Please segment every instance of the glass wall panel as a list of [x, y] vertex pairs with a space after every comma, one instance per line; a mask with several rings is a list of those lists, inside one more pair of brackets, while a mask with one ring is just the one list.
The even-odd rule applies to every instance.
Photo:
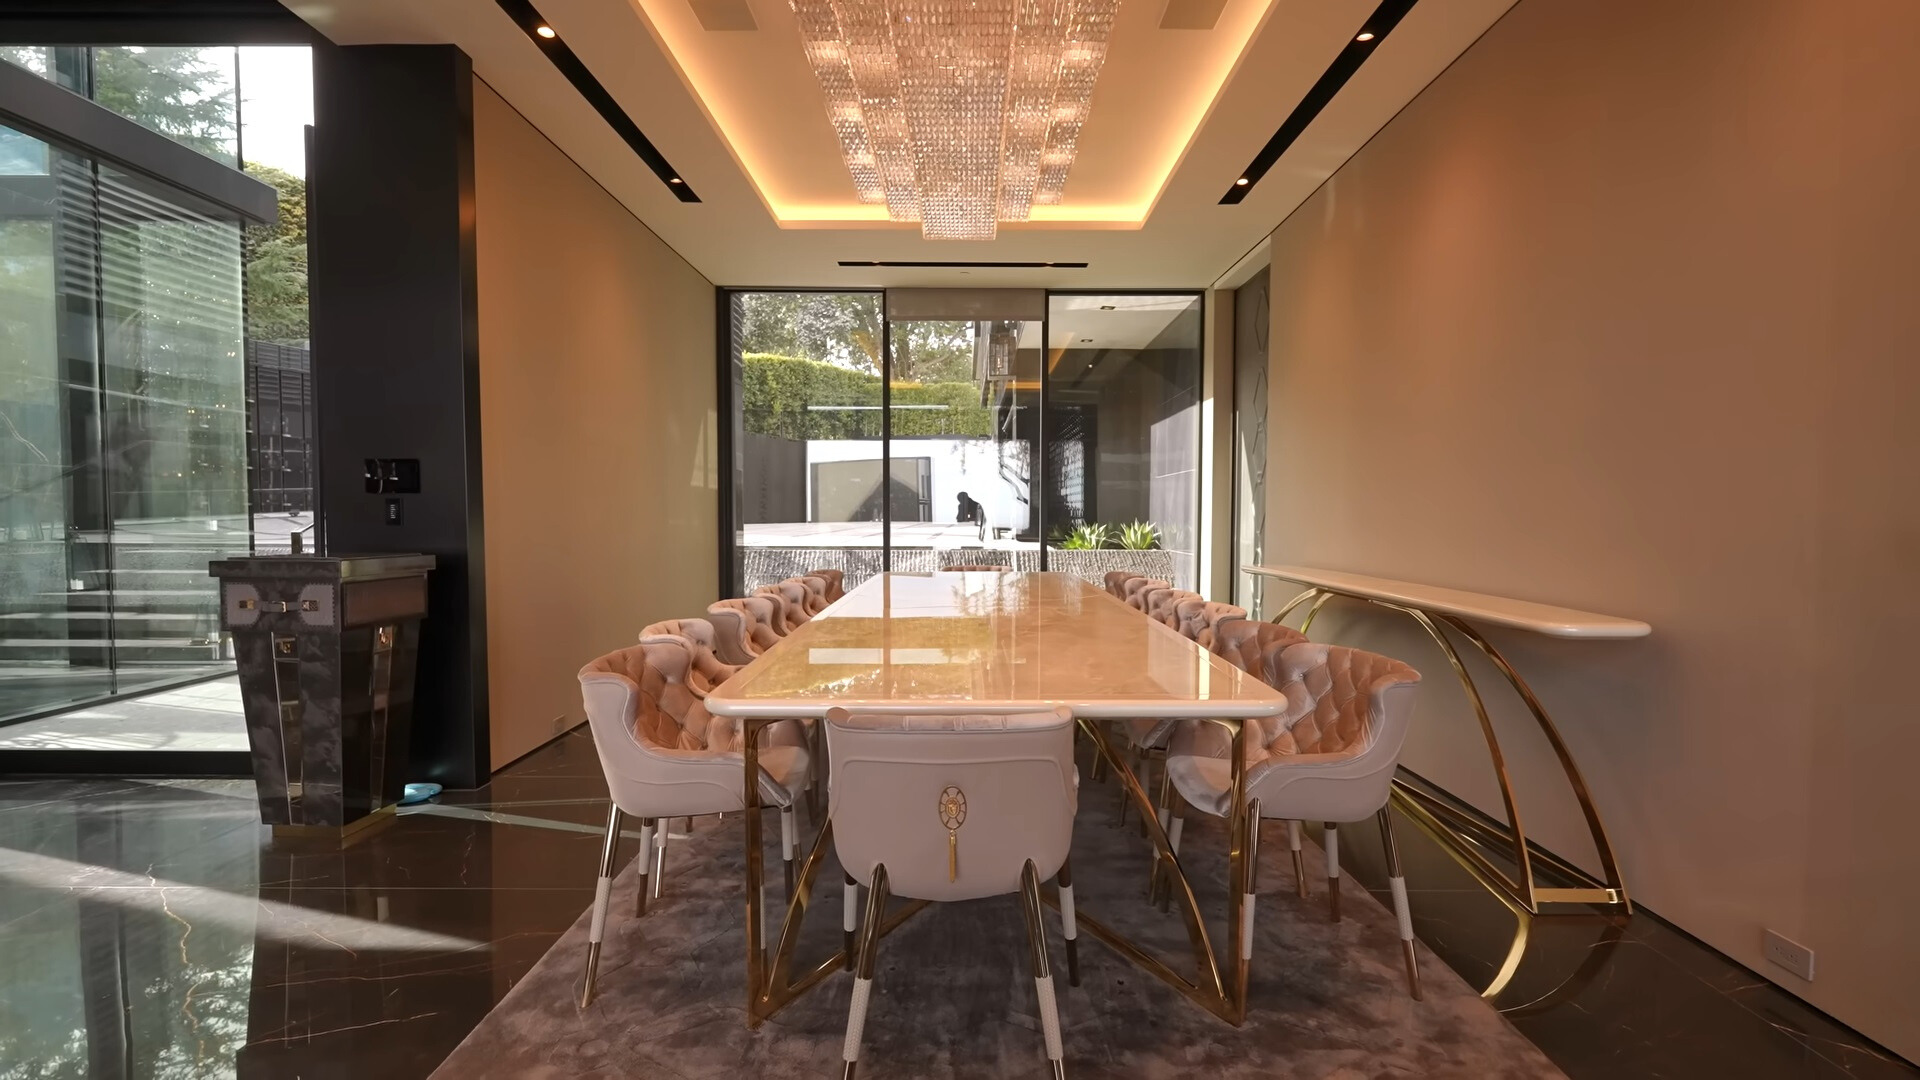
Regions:
[[926, 571], [954, 565], [991, 565], [1028, 570], [1039, 570], [1038, 522], [1032, 502], [1033, 470], [1038, 442], [1041, 324], [1012, 320], [896, 320], [890, 323], [889, 372], [891, 483], [890, 570]]
[[[312, 526], [310, 382], [307, 346], [304, 131], [311, 118], [311, 51], [304, 47], [6, 46], [0, 60], [17, 63], [155, 131], [270, 184], [280, 192], [278, 221], [254, 227], [188, 210], [170, 188], [0, 127], [0, 721], [231, 671], [230, 650], [218, 626], [216, 589], [206, 567], [216, 557], [289, 548], [289, 534]], [[230, 682], [121, 705], [103, 705], [0, 727], [0, 749], [245, 749], [245, 732]], [[242, 103], [242, 72], [254, 80]]]
[[738, 595], [814, 568], [842, 569], [848, 588], [884, 569], [882, 369], [884, 365], [884, 334], [880, 293], [745, 292], [731, 294], [732, 346], [741, 416], [737, 440], [738, 579], [732, 591]]
[[1108, 570], [1127, 569], [1195, 589], [1200, 532], [1199, 503], [1202, 301], [1198, 295], [1053, 295], [1049, 299], [1046, 399], [1047, 478], [1046, 489], [1050, 566], [1099, 582]]
[[77, 537], [102, 535], [107, 517], [98, 441], [102, 432], [96, 386], [98, 344], [94, 280], [97, 249], [91, 162], [0, 126], [0, 717], [48, 708], [113, 691], [108, 610], [76, 596], [77, 588], [101, 583], [106, 566], [104, 549], [80, 544]]
[[1269, 270], [1263, 269], [1234, 293], [1234, 489], [1234, 551], [1235, 555], [1234, 602], [1256, 615], [1263, 611], [1266, 578], [1238, 571], [1239, 567], [1263, 563], [1266, 510], [1268, 341], [1270, 329]]

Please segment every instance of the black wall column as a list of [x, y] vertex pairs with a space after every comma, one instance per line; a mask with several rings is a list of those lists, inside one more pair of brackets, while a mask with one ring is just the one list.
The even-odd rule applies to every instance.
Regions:
[[[328, 555], [417, 551], [438, 557], [420, 643], [410, 778], [434, 780], [451, 787], [474, 787], [489, 775], [489, 752], [477, 347], [472, 80], [470, 58], [453, 46], [398, 45], [338, 46], [315, 46], [315, 125], [309, 174], [310, 296], [319, 456], [318, 492]], [[362, 463], [369, 458], [411, 458], [420, 461], [420, 493], [395, 496], [366, 493]], [[400, 522], [388, 522], [388, 499], [400, 500]]]

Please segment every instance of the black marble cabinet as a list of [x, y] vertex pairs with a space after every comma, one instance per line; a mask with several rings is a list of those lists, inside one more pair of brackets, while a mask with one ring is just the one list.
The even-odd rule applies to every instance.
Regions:
[[346, 829], [399, 799], [405, 781], [420, 623], [427, 609], [427, 576], [435, 561], [429, 555], [381, 555], [360, 557], [284, 556], [213, 561], [209, 570], [221, 583], [222, 625], [233, 635], [262, 822], [280, 827]]

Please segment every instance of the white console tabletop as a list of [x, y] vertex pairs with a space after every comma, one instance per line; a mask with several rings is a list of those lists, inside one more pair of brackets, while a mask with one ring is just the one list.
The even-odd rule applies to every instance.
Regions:
[[1433, 613], [1451, 615], [1478, 622], [1563, 638], [1588, 639], [1624, 639], [1644, 637], [1651, 633], [1650, 624], [1640, 621], [1477, 593], [1337, 571], [1288, 565], [1268, 566], [1247, 565], [1245, 572], [1277, 578], [1350, 596], [1376, 600]]

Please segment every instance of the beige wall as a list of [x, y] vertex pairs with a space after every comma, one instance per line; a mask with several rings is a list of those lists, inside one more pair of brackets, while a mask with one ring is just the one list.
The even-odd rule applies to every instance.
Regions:
[[[1920, 199], [1920, 5], [1906, 0], [1524, 0], [1273, 235], [1269, 559], [1359, 571], [1645, 618], [1656, 632], [1641, 644], [1570, 644], [1496, 635], [1554, 712], [1592, 783], [1637, 897], [1650, 908], [1907, 1056], [1920, 1059], [1920, 693], [1904, 675], [1920, 645]], [[1411, 660], [1428, 675], [1408, 765], [1497, 810], [1484, 752], [1442, 659], [1398, 624], [1344, 610], [1324, 624], [1329, 639], [1371, 643]], [[1503, 701], [1530, 823], [1550, 847], [1590, 862], [1590, 847], [1541, 745]], [[1817, 950], [1817, 980], [1807, 984], [1761, 960], [1761, 928], [1772, 927]]]
[[475, 85], [475, 123], [481, 389], [492, 760], [496, 769], [583, 719], [575, 672], [596, 655], [629, 644], [650, 620], [700, 613], [717, 595], [717, 474], [714, 467], [715, 289], [481, 82]]

